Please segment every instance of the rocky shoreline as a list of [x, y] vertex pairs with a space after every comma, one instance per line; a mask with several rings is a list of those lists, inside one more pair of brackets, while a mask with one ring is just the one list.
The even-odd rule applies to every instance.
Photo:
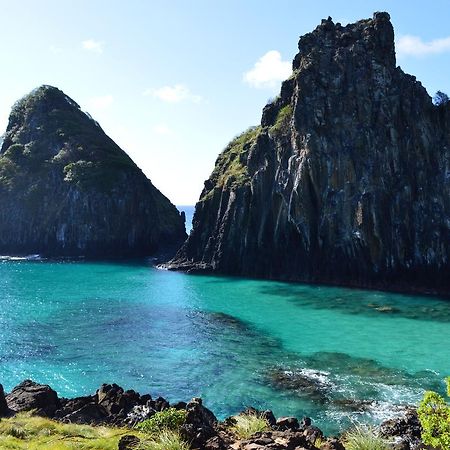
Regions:
[[[118, 450], [135, 449], [139, 439], [130, 433], [134, 426], [158, 413], [169, 409], [184, 410], [186, 419], [180, 429], [180, 436], [190, 444], [192, 449], [217, 450], [254, 450], [263, 449], [286, 450], [345, 450], [345, 446], [340, 437], [325, 436], [319, 428], [313, 425], [311, 418], [282, 417], [276, 418], [271, 410], [259, 411], [250, 407], [238, 415], [250, 415], [264, 418], [269, 427], [267, 431], [257, 432], [247, 439], [240, 438], [231, 430], [237, 416], [230, 417], [221, 423], [216, 417], [203, 403], [201, 398], [195, 398], [188, 402], [171, 403], [162, 397], [154, 398], [149, 394], [142, 395], [133, 390], [125, 390], [116, 384], [102, 384], [95, 394], [69, 399], [60, 397], [50, 386], [37, 383], [31, 380], [25, 380], [6, 395], [0, 383], [0, 417], [10, 417], [25, 411], [33, 411], [37, 415], [68, 423], [129, 427], [130, 435], [123, 436], [119, 443]], [[421, 428], [415, 409], [409, 409], [403, 417], [385, 421], [378, 428], [378, 433], [392, 443], [392, 448], [399, 450], [414, 450], [426, 448], [421, 441]]]

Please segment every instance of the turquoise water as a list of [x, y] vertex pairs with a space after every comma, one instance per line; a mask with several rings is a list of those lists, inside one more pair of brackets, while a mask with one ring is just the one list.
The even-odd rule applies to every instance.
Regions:
[[146, 260], [126, 263], [18, 261], [0, 261], [0, 381], [7, 391], [27, 377], [52, 385], [61, 395], [72, 396], [93, 393], [103, 382], [115, 382], [125, 387], [164, 396], [172, 401], [185, 400], [200, 395], [221, 419], [250, 405], [260, 408], [272, 408], [277, 415], [309, 415], [328, 432], [334, 432], [352, 420], [377, 421], [399, 411], [399, 405], [418, 402], [425, 388], [444, 391], [443, 377], [450, 374], [450, 302], [442, 299], [417, 297], [368, 291], [208, 276], [193, 276], [154, 269]]

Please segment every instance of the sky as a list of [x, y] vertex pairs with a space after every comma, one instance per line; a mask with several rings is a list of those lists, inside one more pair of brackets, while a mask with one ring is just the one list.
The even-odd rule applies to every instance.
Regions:
[[296, 55], [299, 36], [311, 31], [327, 16], [343, 24], [371, 17], [374, 11], [389, 11], [395, 30], [398, 65], [421, 81], [431, 96], [439, 89], [450, 94], [450, 1], [386, 0], [323, 0], [310, 1], [296, 0], [110, 0], [106, 1], [94, 0], [0, 0], [0, 135], [6, 129], [9, 112], [15, 101], [43, 83], [60, 88], [98, 121], [107, 134], [125, 150], [152, 181], [176, 205], [190, 205], [196, 202], [219, 154], [231, 139], [247, 128], [260, 122], [262, 107], [277, 94], [282, 80], [290, 76], [292, 58]]

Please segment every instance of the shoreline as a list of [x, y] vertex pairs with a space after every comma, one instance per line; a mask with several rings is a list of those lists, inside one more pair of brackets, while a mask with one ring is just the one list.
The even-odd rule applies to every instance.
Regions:
[[[21, 413], [27, 412], [63, 423], [125, 428], [133, 432], [137, 425], [159, 414], [181, 411], [186, 418], [179, 430], [180, 434], [194, 449], [217, 450], [233, 449], [238, 450], [254, 450], [266, 448], [293, 450], [298, 448], [328, 450], [346, 450], [343, 441], [345, 433], [338, 436], [325, 436], [321, 429], [314, 425], [313, 419], [306, 417], [276, 417], [271, 410], [260, 411], [250, 406], [243, 411], [222, 421], [218, 420], [212, 411], [207, 408], [201, 398], [194, 398], [187, 402], [182, 401], [172, 404], [162, 397], [154, 398], [149, 394], [140, 394], [133, 390], [125, 390], [116, 384], [104, 384], [92, 395], [70, 398], [62, 398], [48, 385], [38, 384], [31, 380], [25, 380], [6, 394], [0, 384], [0, 418], [12, 418]], [[415, 408], [406, 409], [402, 416], [386, 420], [376, 428], [377, 434], [407, 449], [417, 449], [421, 444], [421, 429]], [[250, 417], [264, 420], [265, 428], [244, 439], [233, 431], [239, 417]], [[129, 449], [134, 447], [122, 447], [118, 448]]]
[[109, 258], [82, 256], [42, 256], [38, 254], [31, 254], [25, 255], [19, 254], [17, 255], [0, 255], [0, 262], [95, 262], [112, 263], [128, 261], [144, 261], [157, 270], [182, 273], [187, 275], [208, 276], [214, 276], [223, 278], [240, 279], [259, 281], [270, 281], [298, 285], [309, 285], [318, 287], [333, 288], [333, 287], [354, 290], [358, 290], [414, 296], [415, 297], [427, 297], [441, 299], [446, 301], [450, 301], [450, 292], [446, 290], [431, 290], [428, 288], [421, 289], [408, 287], [404, 284], [394, 285], [386, 285], [382, 283], [363, 283], [315, 281], [307, 280], [298, 280], [289, 278], [277, 277], [270, 278], [251, 276], [236, 275], [219, 272], [214, 270], [208, 266], [201, 264], [195, 264], [175, 265], [164, 261], [167, 255], [159, 254], [130, 257], [130, 256]]

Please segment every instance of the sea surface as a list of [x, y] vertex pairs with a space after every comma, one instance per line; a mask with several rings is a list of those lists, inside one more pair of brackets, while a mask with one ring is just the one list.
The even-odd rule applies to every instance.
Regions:
[[92, 393], [103, 383], [112, 382], [155, 396], [162, 395], [171, 401], [186, 400], [198, 395], [222, 419], [249, 406], [273, 409], [276, 415], [309, 416], [328, 433], [333, 433], [355, 421], [376, 422], [401, 412], [406, 404], [417, 404], [426, 388], [444, 393], [444, 377], [450, 374], [450, 304], [448, 300], [361, 290], [212, 276], [197, 276], [158, 270], [147, 260], [116, 262], [50, 261], [3, 258], [0, 262], [0, 381], [7, 391], [27, 377], [51, 385], [62, 396], [74, 396]]

